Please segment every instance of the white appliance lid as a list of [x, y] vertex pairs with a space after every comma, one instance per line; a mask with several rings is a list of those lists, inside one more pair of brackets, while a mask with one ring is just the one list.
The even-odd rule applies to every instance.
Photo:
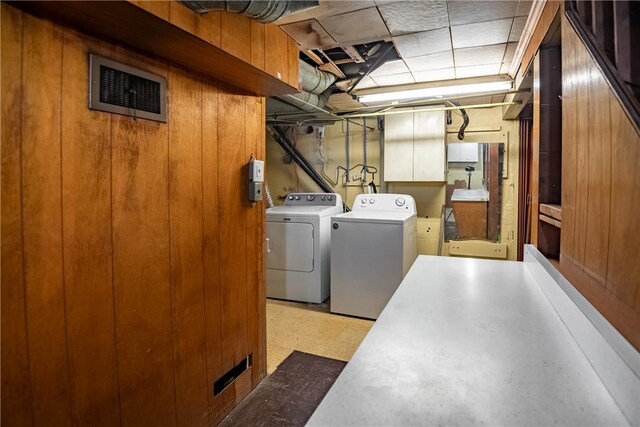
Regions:
[[416, 213], [394, 212], [352, 212], [354, 211], [332, 217], [332, 221], [379, 223], [386, 223], [403, 224], [416, 217]]
[[277, 206], [266, 209], [267, 216], [272, 215], [304, 216], [324, 216], [337, 214], [343, 212], [342, 207], [336, 206]]

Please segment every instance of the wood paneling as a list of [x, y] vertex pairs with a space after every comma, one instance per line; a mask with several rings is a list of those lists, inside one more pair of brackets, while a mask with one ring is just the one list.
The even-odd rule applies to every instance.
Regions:
[[[608, 250], [607, 289], [632, 308], [636, 313], [640, 313], [640, 262], [638, 262], [638, 246], [637, 237], [640, 232], [640, 216], [637, 212], [640, 201], [640, 138], [616, 99], [611, 95], [610, 100], [611, 122], [611, 152], [612, 168], [610, 198], [610, 229]], [[640, 324], [635, 330], [636, 334], [640, 335]], [[640, 346], [640, 336], [635, 346]]]
[[556, 16], [561, 7], [562, 2], [558, 0], [546, 0], [546, 3], [527, 47], [525, 49], [519, 69], [519, 72], [523, 77], [529, 69], [529, 65], [536, 55]]
[[[86, 109], [88, 86], [77, 84], [88, 80], [87, 54], [90, 45], [75, 34], [67, 32], [64, 37], [62, 80], [62, 146], [62, 199], [64, 246], [65, 295], [72, 409], [73, 420], [82, 425], [114, 425], [119, 423], [120, 416], [115, 344], [115, 320], [113, 290], [111, 207], [111, 146], [110, 142], [111, 116]], [[102, 45], [93, 45], [104, 55], [110, 55], [114, 49]]]
[[1, 355], [2, 364], [1, 381], [1, 405], [2, 421], [6, 425], [27, 426], [33, 424], [32, 399], [28, 355], [25, 295], [23, 275], [23, 249], [21, 203], [22, 196], [21, 179], [22, 88], [21, 83], [22, 61], [22, 36], [23, 24], [22, 16], [14, 9], [3, 6], [1, 12], [1, 78], [2, 102], [1, 151], [2, 155], [1, 172], [1, 312], [1, 334], [2, 338]]
[[23, 89], [22, 114], [22, 202], [27, 325], [31, 382], [35, 423], [61, 425], [70, 422], [69, 376], [67, 347], [62, 243], [61, 162], [61, 116], [62, 30], [50, 23], [24, 15], [22, 58], [22, 83]]
[[170, 104], [169, 109], [169, 195], [172, 311], [175, 385], [176, 391], [178, 424], [185, 426], [203, 425], [209, 422], [208, 409], [208, 398], [209, 390], [206, 369], [206, 332], [203, 270], [202, 177], [202, 83], [197, 76], [192, 76], [171, 66], [168, 78], [172, 83], [169, 89]]
[[637, 166], [640, 162], [640, 138], [590, 55], [566, 19], [562, 20], [563, 60], [563, 173], [562, 226], [560, 269], [573, 284], [636, 348], [640, 348], [640, 267], [637, 261], [637, 243], [634, 238], [640, 233], [640, 218], [635, 212], [640, 200], [640, 173]]
[[[238, 132], [237, 125], [229, 120], [218, 124], [218, 177], [219, 203], [224, 203], [224, 209], [219, 209], [219, 221], [218, 236], [220, 247], [229, 250], [221, 250], [219, 255], [220, 265], [221, 311], [226, 314], [222, 319], [223, 371], [227, 371], [237, 365], [247, 354], [246, 301], [247, 264], [246, 243], [243, 235], [239, 235], [237, 230], [246, 230], [246, 219], [242, 212], [249, 207], [246, 201], [247, 187], [247, 178], [246, 171], [237, 165], [242, 165], [248, 161], [245, 148], [246, 138], [245, 132]], [[247, 98], [221, 92], [220, 105], [224, 106], [225, 115], [232, 117], [245, 124], [245, 102]]]
[[[263, 260], [264, 209], [261, 203], [251, 206], [247, 201], [246, 164], [251, 153], [264, 157], [264, 98], [238, 94], [238, 90], [160, 60], [149, 58], [24, 14], [3, 2], [2, 15], [2, 423], [8, 425], [213, 425], [219, 420], [265, 376], [265, 306]], [[168, 122], [161, 123], [88, 110], [87, 106], [89, 51], [168, 78]], [[213, 382], [251, 352], [255, 364], [215, 398], [212, 392]]]
[[231, 13], [223, 13], [221, 16], [221, 27], [222, 35], [221, 46], [224, 51], [251, 64], [251, 43], [252, 39], [251, 30], [251, 21], [246, 17], [239, 14]]
[[[251, 64], [259, 69], [264, 70], [265, 68], [265, 25], [251, 19]], [[297, 88], [297, 84], [295, 87]]]
[[284, 82], [289, 82], [289, 62], [282, 61], [282, 58], [288, 58], [289, 52], [289, 37], [278, 26], [265, 26], [265, 71], [269, 74]]
[[[114, 277], [119, 380], [123, 421], [135, 425], [173, 423], [176, 418], [172, 329], [169, 235], [168, 174], [168, 130], [165, 124], [112, 115], [112, 186]], [[159, 75], [167, 77], [166, 65], [161, 63], [147, 63], [145, 69]], [[129, 65], [140, 66], [137, 62], [128, 59]], [[149, 400], [149, 390], [154, 390], [154, 398]]]
[[[257, 356], [253, 358], [252, 382], [254, 385], [260, 382], [266, 369], [264, 364], [265, 360], [258, 356], [265, 354], [262, 339], [262, 331], [266, 329], [265, 309], [266, 295], [261, 295], [261, 290], [259, 284], [263, 282], [263, 254], [264, 228], [263, 215], [264, 211], [262, 202], [251, 203], [248, 221], [255, 225], [253, 229], [248, 230], [246, 237], [247, 244], [246, 253], [247, 260], [257, 257], [258, 263], [247, 263], [247, 304], [248, 308], [247, 317], [248, 323], [255, 319], [261, 327], [248, 330], [248, 340], [249, 352]], [[263, 103], [262, 98], [246, 98], [246, 105], [247, 118], [253, 118], [247, 122], [245, 156], [249, 158], [253, 156], [264, 159], [264, 146], [265, 122], [262, 109]]]
[[[295, 92], [296, 88], [290, 86], [285, 79], [274, 78], [275, 73], [267, 73], [251, 64], [251, 27], [249, 18], [233, 13], [221, 13], [220, 46], [209, 43], [209, 37], [215, 39], [218, 28], [214, 24], [210, 30], [196, 24], [195, 30], [187, 13], [192, 13], [197, 22], [209, 22], [206, 18], [201, 20], [181, 4], [173, 5], [174, 18], [179, 25], [185, 25], [186, 30], [170, 22], [166, 18], [128, 1], [13, 1], [12, 5], [35, 15], [68, 25], [79, 30], [173, 62], [234, 86], [236, 92], [246, 91], [256, 95], [281, 95]], [[279, 34], [285, 46], [284, 51], [278, 49], [278, 55], [271, 58], [272, 67], [283, 70], [282, 75], [288, 74], [287, 69], [289, 65], [286, 47], [288, 36], [272, 23], [265, 27]]]

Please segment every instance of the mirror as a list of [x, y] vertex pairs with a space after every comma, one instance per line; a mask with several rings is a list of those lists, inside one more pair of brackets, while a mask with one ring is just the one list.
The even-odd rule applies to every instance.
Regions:
[[453, 240], [482, 240], [496, 242], [500, 239], [501, 205], [504, 150], [504, 143], [448, 143], [447, 148], [448, 176], [445, 207], [445, 229], [444, 238], [446, 242]]

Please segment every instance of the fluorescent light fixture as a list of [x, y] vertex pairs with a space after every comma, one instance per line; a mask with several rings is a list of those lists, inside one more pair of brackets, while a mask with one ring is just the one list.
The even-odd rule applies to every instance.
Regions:
[[358, 98], [359, 102], [366, 103], [386, 101], [395, 101], [413, 99], [432, 98], [467, 94], [480, 93], [508, 90], [512, 88], [512, 81], [499, 81], [497, 82], [490, 82], [449, 86], [435, 87], [389, 92], [378, 93], [360, 96]]

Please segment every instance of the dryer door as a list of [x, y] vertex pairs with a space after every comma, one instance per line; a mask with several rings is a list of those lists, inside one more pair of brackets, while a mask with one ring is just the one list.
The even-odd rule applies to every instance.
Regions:
[[267, 268], [272, 269], [292, 271], [309, 272], [313, 271], [314, 265], [314, 236], [312, 224], [306, 223], [291, 223], [267, 222], [266, 229], [267, 238], [269, 239], [267, 245]]

